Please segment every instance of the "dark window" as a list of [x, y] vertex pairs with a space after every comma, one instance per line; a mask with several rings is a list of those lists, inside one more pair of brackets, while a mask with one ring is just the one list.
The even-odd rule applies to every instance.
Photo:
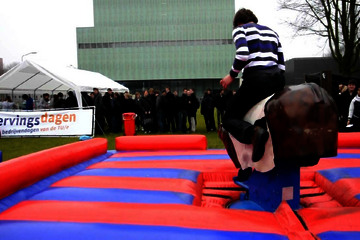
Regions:
[[82, 43], [78, 44], [79, 49], [98, 48], [121, 48], [138, 47], [161, 46], [191, 46], [206, 45], [204, 46], [213, 45], [224, 45], [233, 44], [233, 40], [231, 39], [209, 39], [205, 40], [179, 40], [157, 41], [142, 41], [126, 42], [122, 42], [100, 43]]

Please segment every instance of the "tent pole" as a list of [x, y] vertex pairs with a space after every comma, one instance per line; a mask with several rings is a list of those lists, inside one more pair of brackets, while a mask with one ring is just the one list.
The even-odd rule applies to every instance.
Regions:
[[12, 90], [12, 99], [14, 99], [14, 90], [18, 88], [20, 86], [28, 81], [32, 78], [39, 74], [41, 72], [37, 72], [37, 73], [33, 75], [18, 85], [14, 88]]
[[37, 107], [36, 100], [36, 88], [34, 91], [34, 100], [33, 98], [34, 102], [34, 106], [36, 110]]
[[54, 89], [53, 88], [53, 92], [62, 86], [64, 85], [62, 84], [60, 85]]

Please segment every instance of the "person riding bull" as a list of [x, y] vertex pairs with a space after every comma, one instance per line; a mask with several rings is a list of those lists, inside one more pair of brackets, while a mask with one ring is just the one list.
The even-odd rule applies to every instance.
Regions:
[[[233, 147], [229, 134], [230, 133], [235, 139], [244, 144], [253, 144], [252, 161], [256, 162], [261, 159], [265, 151], [265, 145], [269, 137], [269, 134], [264, 123], [265, 119], [257, 120], [254, 125], [243, 120], [244, 116], [254, 105], [278, 91], [283, 89], [285, 84], [285, 79], [283, 75], [285, 71], [284, 57], [282, 47], [278, 34], [268, 27], [258, 24], [258, 19], [251, 10], [242, 8], [235, 15], [233, 21], [233, 30], [232, 35], [236, 48], [236, 53], [232, 68], [229, 74], [222, 79], [220, 83], [225, 89], [231, 84], [238, 75], [240, 71], [243, 71], [243, 82], [232, 99], [225, 113], [223, 125], [219, 130], [219, 137], [223, 142], [230, 156], [235, 153]], [[250, 174], [252, 170], [249, 168], [244, 170], [244, 175]]]

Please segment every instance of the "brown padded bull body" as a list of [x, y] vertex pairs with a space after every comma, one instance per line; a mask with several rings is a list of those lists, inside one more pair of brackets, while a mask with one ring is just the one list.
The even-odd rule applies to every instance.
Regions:
[[320, 157], [332, 157], [337, 155], [338, 125], [338, 115], [336, 105], [334, 101], [326, 91], [317, 85], [312, 83], [308, 83], [294, 86], [286, 87], [281, 91], [276, 93], [267, 103], [265, 107], [265, 115], [272, 139], [275, 165], [285, 165], [312, 166], [317, 164]]

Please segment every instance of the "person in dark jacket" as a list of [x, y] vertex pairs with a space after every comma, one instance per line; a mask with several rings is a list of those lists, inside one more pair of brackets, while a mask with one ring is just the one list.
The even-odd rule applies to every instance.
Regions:
[[179, 120], [180, 124], [180, 131], [182, 131], [182, 133], [186, 133], [187, 129], [186, 123], [187, 121], [187, 110], [188, 106], [187, 95], [187, 89], [185, 88], [184, 87], [182, 96], [180, 97], [179, 104], [179, 110], [180, 116]]
[[93, 88], [94, 93], [94, 97], [95, 115], [96, 122], [95, 125], [95, 134], [99, 134], [103, 133], [105, 119], [104, 118], [104, 109], [102, 99], [102, 97], [98, 89], [99, 88]]
[[124, 105], [124, 113], [135, 113], [136, 111], [136, 107], [134, 99], [131, 97], [133, 96], [128, 93], [130, 92], [125, 92], [124, 97], [125, 97], [123, 107]]
[[188, 103], [188, 107], [187, 111], [189, 123], [189, 130], [193, 132], [197, 131], [196, 130], [196, 113], [199, 106], [200, 105], [198, 100], [196, 97], [194, 90], [191, 87], [187, 93], [188, 97], [187, 99]]
[[159, 131], [158, 130], [158, 125], [156, 105], [156, 101], [157, 97], [156, 98], [155, 92], [153, 88], [150, 88], [149, 90], [149, 94], [152, 101], [152, 107], [151, 116], [153, 119], [152, 131], [155, 132]]
[[143, 123], [142, 125], [143, 115], [141, 105], [141, 94], [138, 92], [136, 92], [135, 95], [135, 104], [136, 108], [135, 112], [137, 115], [136, 120], [135, 118], [136, 131], [141, 130], [143, 130]]
[[82, 103], [83, 107], [85, 107], [94, 106], [93, 99], [88, 95], [89, 94], [85, 92], [81, 92], [82, 99]]
[[111, 111], [112, 107], [111, 105], [111, 101], [113, 98], [113, 93], [111, 88], [108, 88], [107, 91], [103, 97], [104, 115], [110, 131], [112, 131], [112, 122], [113, 112]]
[[166, 129], [168, 131], [175, 132], [175, 128], [174, 113], [174, 104], [175, 98], [172, 92], [171, 91], [170, 87], [166, 87], [165, 89], [166, 93], [166, 98], [167, 102], [165, 114], [166, 122], [167, 122]]
[[181, 100], [178, 94], [177, 90], [175, 90], [173, 91], [174, 99], [174, 103], [173, 107], [175, 123], [176, 127], [176, 131], [181, 131], [180, 125], [181, 121], [180, 104], [180, 100]]
[[220, 94], [217, 94], [214, 100], [215, 100], [215, 105], [217, 112], [217, 118], [218, 128], [220, 128], [220, 124], [222, 123], [224, 116], [226, 105], [226, 98], [224, 93], [224, 89], [221, 89], [219, 93]]
[[22, 99], [26, 101], [25, 104], [24, 110], [33, 110], [34, 108], [33, 104], [33, 100], [29, 95], [25, 94], [24, 94], [22, 95]]
[[64, 93], [60, 92], [57, 94], [58, 98], [55, 102], [54, 100], [54, 108], [66, 108], [65, 98], [64, 100], [63, 95], [63, 94]]
[[121, 102], [120, 98], [121, 98], [120, 94], [116, 92], [115, 94], [114, 92], [114, 96], [112, 104], [113, 118], [113, 132], [116, 133], [120, 132], [122, 129], [122, 109]]
[[111, 96], [110, 94], [110, 103], [111, 109], [110, 107], [111, 115], [111, 132], [116, 134], [117, 133], [118, 133], [120, 129], [121, 129], [119, 125], [120, 123], [119, 119], [121, 118], [121, 113], [119, 101], [117, 99], [118, 95], [115, 96], [114, 92]]
[[152, 111], [152, 101], [150, 96], [147, 90], [145, 90], [143, 94], [143, 98], [142, 96], [140, 100], [141, 112], [142, 116], [143, 114], [143, 118], [144, 132], [146, 133], [150, 133], [152, 128], [152, 121], [153, 121], [151, 113]]
[[68, 93], [68, 97], [65, 101], [65, 104], [67, 108], [74, 108], [78, 107], [78, 105], [76, 97], [72, 91], [69, 91]]
[[201, 113], [204, 117], [206, 128], [208, 132], [216, 130], [215, 129], [214, 110], [215, 105], [211, 93], [211, 89], [207, 89], [204, 94], [204, 96], [201, 103]]
[[164, 89], [161, 94], [159, 92], [155, 92], [156, 98], [156, 108], [158, 124], [158, 130], [161, 132], [159, 133], [164, 133], [165, 131], [165, 113], [166, 105], [166, 100], [165, 95], [166, 97], [166, 92]]
[[350, 104], [353, 99], [357, 94], [356, 89], [357, 81], [353, 79], [352, 79], [348, 81], [347, 91], [341, 93], [340, 97], [340, 101], [339, 108], [340, 106], [339, 112], [341, 124], [340, 127], [340, 131], [346, 131], [347, 129], [345, 128], [347, 124], [349, 112], [349, 108]]
[[353, 132], [359, 132], [360, 130], [360, 88], [357, 89], [357, 94], [353, 99], [350, 104], [349, 110], [348, 119], [347, 125], [353, 124], [353, 126], [351, 128]]

